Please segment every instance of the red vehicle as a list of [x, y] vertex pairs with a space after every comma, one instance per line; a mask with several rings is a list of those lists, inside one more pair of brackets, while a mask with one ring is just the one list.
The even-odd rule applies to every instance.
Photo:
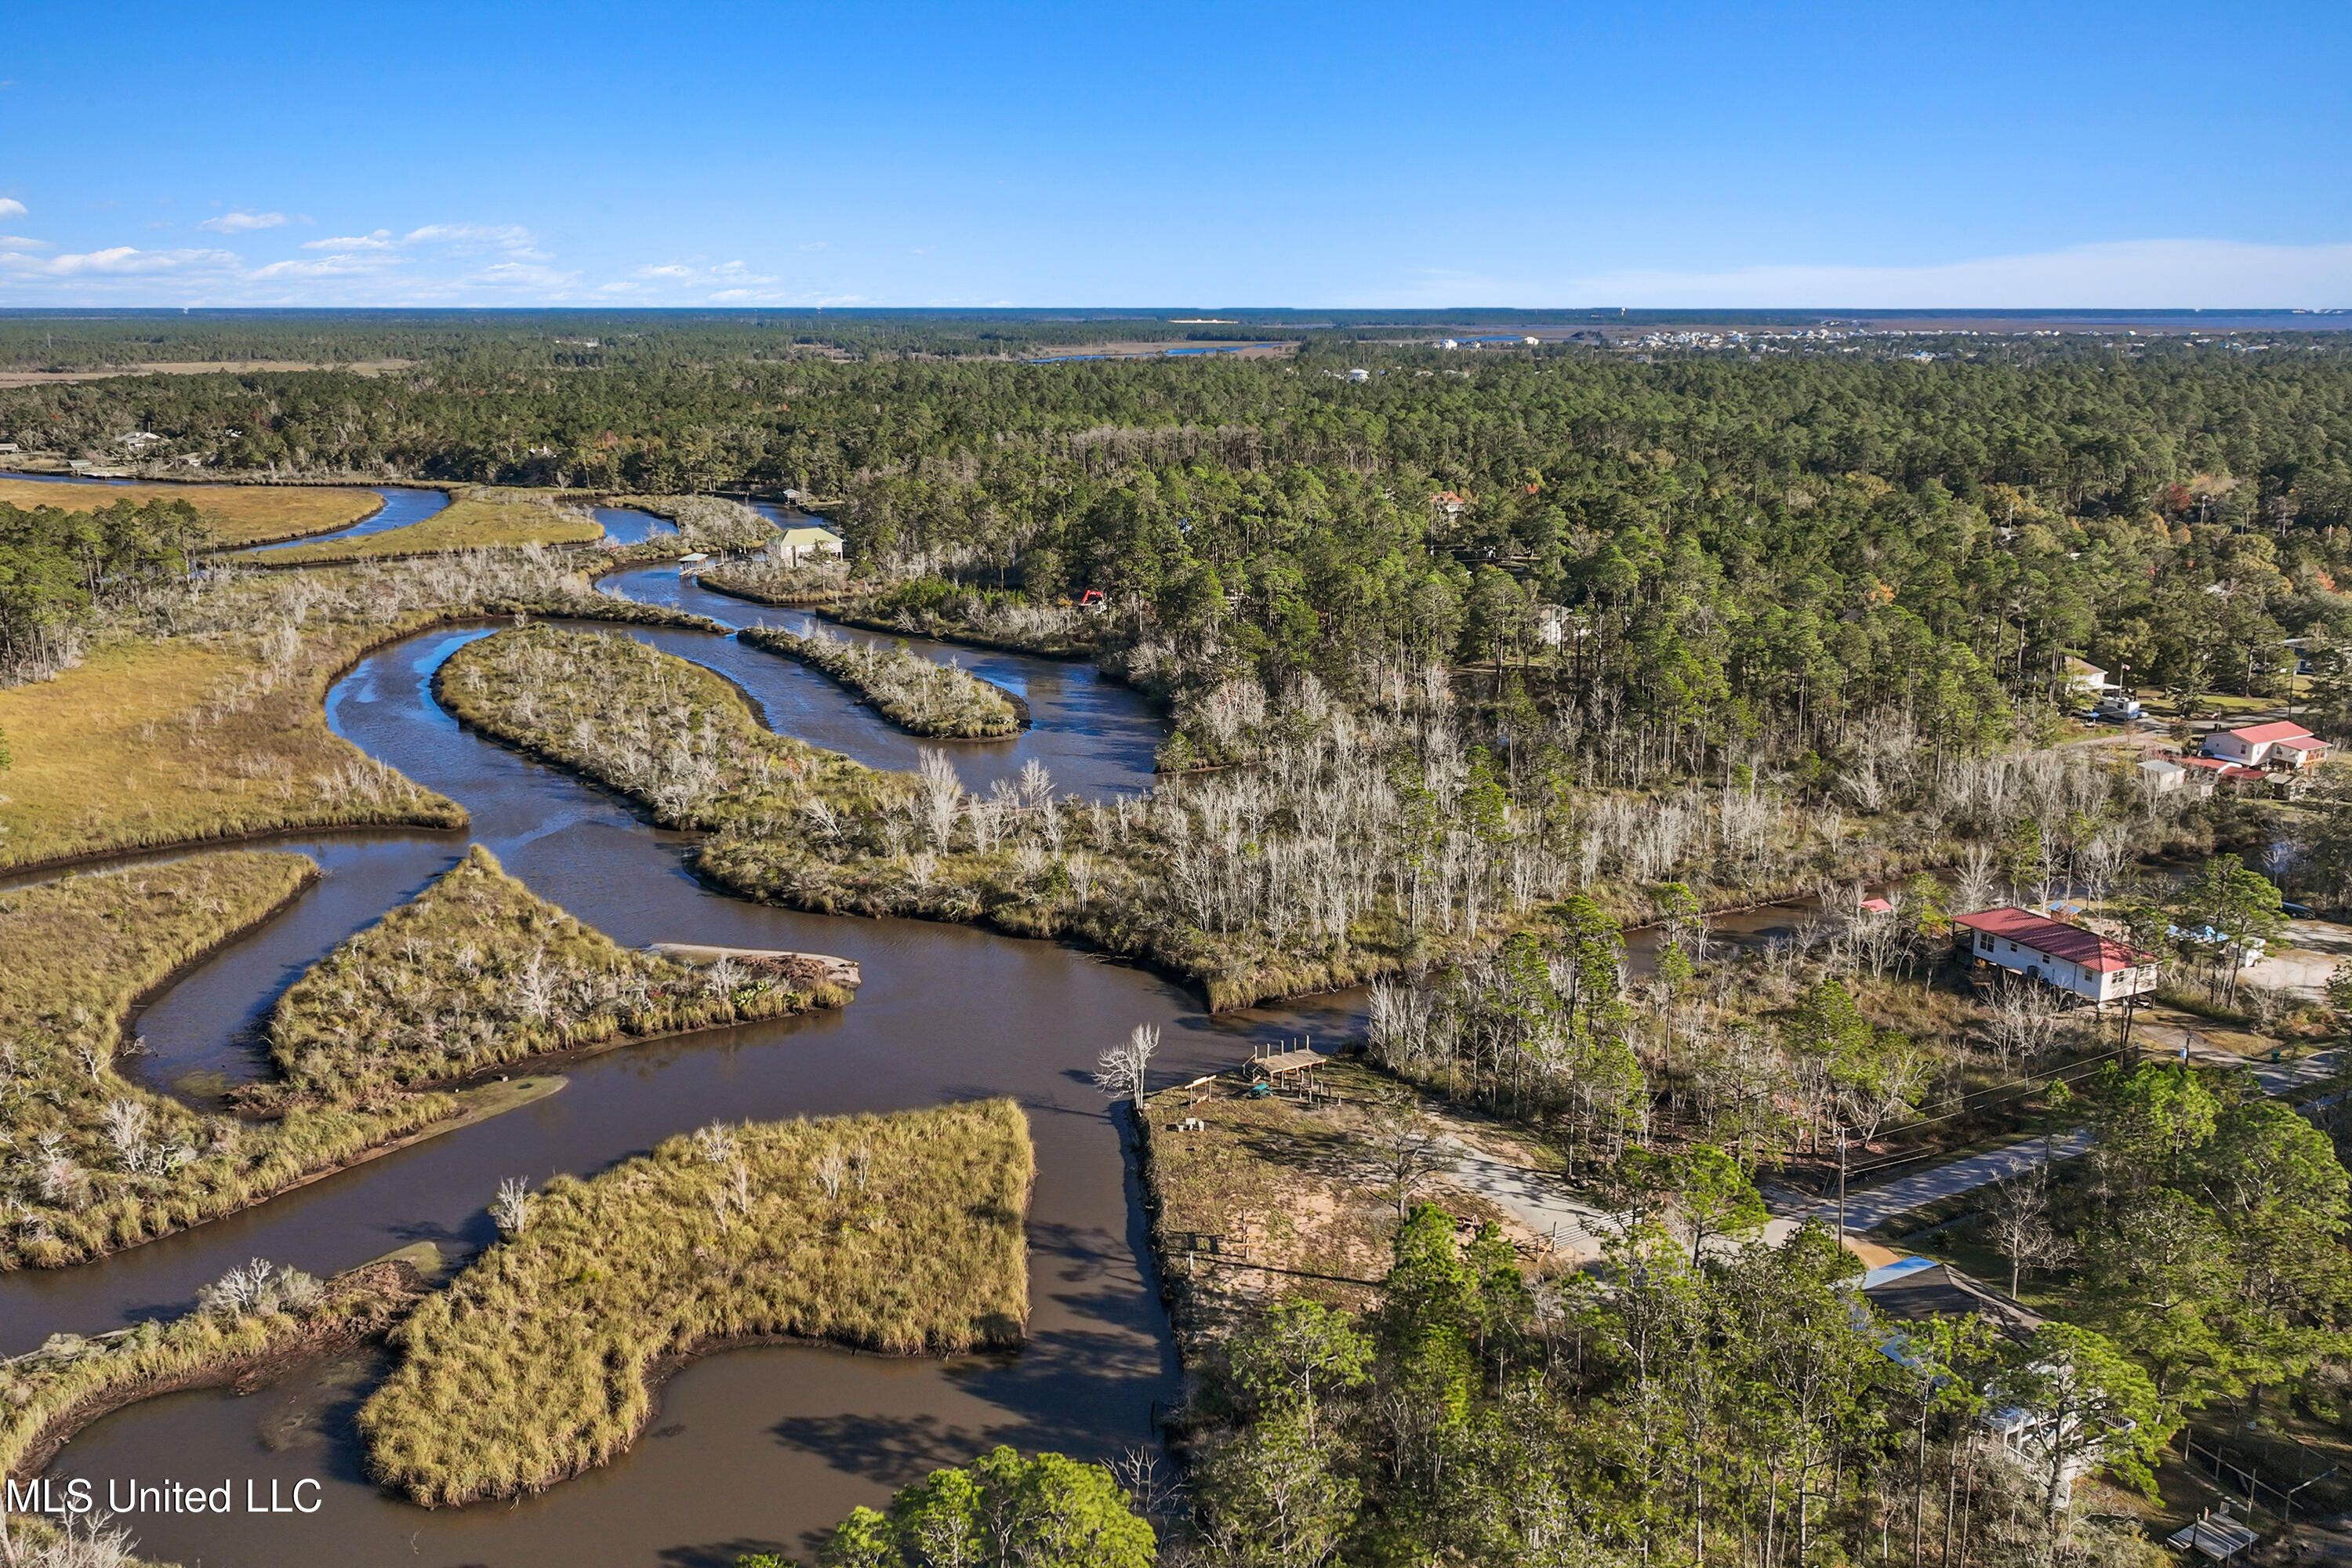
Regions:
[[1078, 601], [1078, 607], [1082, 609], [1091, 609], [1106, 607], [1107, 603], [1103, 591], [1089, 589], [1084, 592]]

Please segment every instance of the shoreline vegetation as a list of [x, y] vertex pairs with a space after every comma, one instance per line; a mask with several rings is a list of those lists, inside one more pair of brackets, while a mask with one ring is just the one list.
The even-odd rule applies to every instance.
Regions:
[[728, 964], [698, 971], [655, 954], [628, 952], [529, 891], [477, 846], [428, 889], [311, 966], [278, 1002], [269, 1030], [278, 1079], [246, 1086], [230, 1097], [237, 1114], [207, 1113], [121, 1072], [123, 1023], [137, 1002], [198, 959], [264, 923], [316, 882], [317, 868], [305, 856], [236, 851], [38, 884], [0, 898], [0, 946], [16, 961], [0, 976], [0, 1106], [10, 1116], [9, 1228], [0, 1241], [0, 1268], [68, 1266], [236, 1212], [412, 1142], [499, 1114], [561, 1089], [561, 1078], [446, 1087], [521, 1060], [845, 1005], [851, 994], [836, 985]]
[[332, 531], [362, 522], [383, 508], [383, 498], [368, 489], [289, 485], [176, 483], [73, 484], [17, 478], [0, 473], [0, 504], [29, 510], [44, 507], [84, 513], [124, 503], [141, 507], [152, 502], [184, 502], [194, 509], [205, 534], [205, 549], [243, 549]]
[[793, 990], [772, 975], [739, 967], [698, 971], [656, 954], [628, 950], [533, 893], [478, 844], [436, 882], [315, 963], [278, 999], [269, 1025], [270, 1055], [280, 1077], [239, 1096], [249, 1109], [341, 1102], [467, 1078], [530, 1058], [639, 1038], [698, 1031], [849, 1003], [850, 991], [822, 983]]
[[1034, 1170], [1026, 1121], [1013, 1101], [994, 1099], [887, 1115], [710, 1126], [587, 1180], [564, 1175], [528, 1196], [516, 1183], [497, 1208], [506, 1237], [394, 1331], [402, 1360], [358, 1416], [374, 1477], [425, 1506], [448, 1506], [537, 1491], [604, 1464], [629, 1447], [651, 1419], [658, 1381], [687, 1360], [742, 1342], [818, 1342], [896, 1355], [949, 1355], [1018, 1345], [1028, 1316], [1024, 1221]]
[[119, 1068], [124, 1022], [136, 1002], [184, 966], [266, 921], [316, 880], [317, 868], [304, 856], [227, 851], [129, 871], [70, 877], [0, 897], [0, 947], [12, 960], [0, 969], [0, 1097], [15, 1144], [5, 1166], [11, 1202], [0, 1267], [59, 1267], [126, 1247], [241, 1209], [313, 1174], [465, 1110], [466, 1101], [450, 1094], [380, 1098], [361, 1105], [298, 1108], [259, 1125], [199, 1112], [125, 1076]]
[[359, 826], [464, 827], [464, 809], [364, 754], [329, 729], [323, 705], [328, 689], [373, 649], [436, 625], [518, 615], [722, 630], [708, 618], [596, 593], [568, 559], [529, 548], [280, 574], [223, 570], [178, 598], [143, 610], [47, 678], [0, 689], [0, 731], [7, 735], [14, 765], [0, 776], [0, 870], [37, 870], [144, 848], [253, 838], [299, 829]]
[[909, 651], [902, 642], [887, 649], [832, 635], [821, 627], [806, 637], [775, 626], [753, 626], [737, 632], [737, 641], [803, 662], [820, 669], [903, 731], [927, 737], [964, 740], [994, 740], [1015, 737], [1027, 724], [1026, 706], [1012, 694], [951, 663], [940, 664]]
[[775, 607], [806, 607], [834, 605], [855, 593], [847, 565], [835, 560], [793, 565], [763, 557], [742, 562], [730, 562], [719, 570], [699, 572], [694, 578], [698, 585], [715, 593]]
[[[497, 634], [459, 649], [441, 668], [436, 690], [446, 709], [489, 737], [581, 773], [640, 803], [664, 826], [709, 831], [695, 868], [727, 891], [815, 912], [912, 916], [986, 924], [1021, 937], [1071, 937], [1150, 963], [1201, 988], [1214, 1011], [1368, 982], [1417, 963], [1440, 963], [1483, 951], [1528, 921], [1575, 874], [1573, 863], [1543, 848], [1541, 817], [1523, 818], [1517, 842], [1431, 835], [1437, 802], [1398, 788], [1370, 743], [1393, 745], [1448, 711], [1442, 686], [1426, 712], [1398, 712], [1385, 738], [1367, 721], [1325, 709], [1287, 721], [1298, 740], [1257, 768], [1170, 781], [1147, 796], [1092, 803], [1058, 795], [1042, 767], [982, 796], [964, 790], [944, 752], [926, 757], [919, 773], [879, 772], [766, 729], [730, 682], [689, 660], [619, 637], [538, 626]], [[1429, 859], [1402, 860], [1382, 823], [1417, 813]], [[1262, 835], [1257, 854], [1241, 852], [1244, 826], [1281, 816], [1299, 826]], [[1475, 851], [1502, 862], [1486, 880], [1465, 860]], [[1848, 858], [1857, 876], [1885, 870], [1888, 860]], [[1465, 782], [1498, 796], [1481, 763]], [[1745, 890], [1715, 889], [1722, 901], [1751, 901]], [[1255, 734], [1286, 721], [1260, 712]]]
[[0, 1475], [27, 1480], [40, 1474], [72, 1436], [93, 1422], [131, 1404], [184, 1390], [237, 1384], [266, 1375], [297, 1358], [344, 1350], [383, 1334], [429, 1289], [425, 1274], [409, 1256], [396, 1253], [321, 1282], [298, 1270], [255, 1259], [200, 1292], [198, 1308], [174, 1320], [152, 1320], [94, 1337], [55, 1334], [39, 1349], [0, 1364]]
[[457, 649], [435, 674], [435, 699], [459, 722], [536, 758], [570, 769], [639, 804], [664, 827], [708, 830], [748, 813], [782, 825], [813, 802], [835, 813], [852, 813], [906, 795], [905, 776], [881, 773], [764, 726], [736, 686], [712, 670], [617, 634], [583, 632], [540, 624], [499, 633]]
[[877, 592], [827, 609], [827, 618], [859, 628], [1058, 658], [1098, 658], [1105, 655], [1111, 630], [1108, 617], [1065, 605], [1037, 603], [1024, 594], [953, 584], [935, 576], [902, 580]]

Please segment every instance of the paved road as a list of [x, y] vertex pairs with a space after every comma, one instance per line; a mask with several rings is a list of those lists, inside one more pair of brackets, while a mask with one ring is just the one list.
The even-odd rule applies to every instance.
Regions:
[[[1845, 1208], [1849, 1231], [1864, 1231], [1904, 1214], [2039, 1167], [2046, 1161], [2073, 1158], [2086, 1151], [2091, 1142], [2091, 1129], [2083, 1126], [2049, 1141], [2034, 1136], [1848, 1194]], [[2326, 1078], [2335, 1069], [2336, 1053], [2326, 1052], [2294, 1062], [2252, 1064], [2252, 1073], [2268, 1095], [2278, 1096]], [[1836, 1198], [1818, 1199], [1784, 1191], [1768, 1195], [1776, 1215], [1793, 1219], [1815, 1215], [1831, 1218], [1836, 1213]], [[2209, 1060], [2191, 1042], [2192, 1057]]]

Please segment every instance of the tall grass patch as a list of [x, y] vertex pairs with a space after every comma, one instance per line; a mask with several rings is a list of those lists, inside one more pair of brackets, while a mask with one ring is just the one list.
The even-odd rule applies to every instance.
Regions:
[[375, 1476], [425, 1505], [457, 1504], [535, 1490], [610, 1461], [646, 1426], [663, 1363], [746, 1336], [792, 1336], [896, 1354], [944, 1354], [1017, 1343], [1028, 1312], [1024, 1222], [1034, 1165], [1024, 1119], [1012, 1100], [995, 1100], [895, 1114], [706, 1128], [590, 1179], [559, 1178], [537, 1196], [501, 1208], [509, 1234], [396, 1331], [404, 1359], [359, 1415]]
[[290, 1356], [348, 1344], [385, 1331], [420, 1295], [424, 1283], [413, 1266], [402, 1261], [379, 1261], [323, 1282], [295, 1270], [255, 1259], [203, 1290], [197, 1309], [175, 1320], [150, 1321], [93, 1338], [57, 1333], [36, 1352], [0, 1363], [0, 1473], [26, 1479], [40, 1472], [72, 1433], [112, 1410], [169, 1391], [221, 1384]]
[[559, 503], [553, 496], [530, 491], [506, 491], [477, 486], [456, 496], [447, 507], [417, 523], [355, 538], [296, 546], [271, 552], [266, 559], [269, 566], [305, 565], [499, 547], [588, 543], [602, 538], [602, 527], [583, 510]]
[[728, 967], [699, 972], [654, 953], [629, 951], [531, 892], [478, 844], [422, 894], [338, 946], [283, 994], [269, 1023], [271, 1054], [282, 1078], [252, 1097], [257, 1104], [299, 1098], [336, 1101], [483, 1070], [531, 1054], [594, 1045], [619, 1038], [716, 1026], [847, 1002], [847, 992], [824, 985], [793, 989], [777, 977]]
[[127, 1078], [117, 1066], [123, 1022], [134, 1002], [184, 964], [265, 919], [300, 891], [317, 874], [307, 857], [224, 852], [131, 871], [72, 877], [0, 896], [0, 1104], [10, 1140], [0, 1159], [7, 1219], [0, 1237], [0, 1267], [68, 1264], [241, 1207], [309, 1173], [458, 1111], [453, 1096], [389, 1095], [355, 1105], [299, 1108], [274, 1121], [252, 1124], [197, 1112]]
[[646, 805], [665, 826], [706, 828], [745, 818], [786, 824], [812, 800], [840, 813], [855, 813], [908, 795], [909, 781], [768, 730], [731, 683], [700, 666], [623, 637], [529, 625], [472, 643], [454, 653], [436, 677], [436, 697], [460, 721], [509, 744], [586, 775]]

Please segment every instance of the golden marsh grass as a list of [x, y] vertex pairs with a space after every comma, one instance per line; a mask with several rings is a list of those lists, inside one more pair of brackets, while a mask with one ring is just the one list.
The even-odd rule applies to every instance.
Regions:
[[908, 1112], [704, 1129], [588, 1180], [562, 1176], [530, 1200], [522, 1226], [416, 1310], [394, 1335], [404, 1359], [359, 1415], [376, 1477], [425, 1505], [457, 1504], [542, 1489], [613, 1459], [646, 1425], [664, 1363], [751, 1336], [816, 1340], [892, 1354], [947, 1354], [1017, 1343], [1028, 1311], [1024, 1222], [1034, 1165], [1025, 1121], [1013, 1102], [999, 1099]]

